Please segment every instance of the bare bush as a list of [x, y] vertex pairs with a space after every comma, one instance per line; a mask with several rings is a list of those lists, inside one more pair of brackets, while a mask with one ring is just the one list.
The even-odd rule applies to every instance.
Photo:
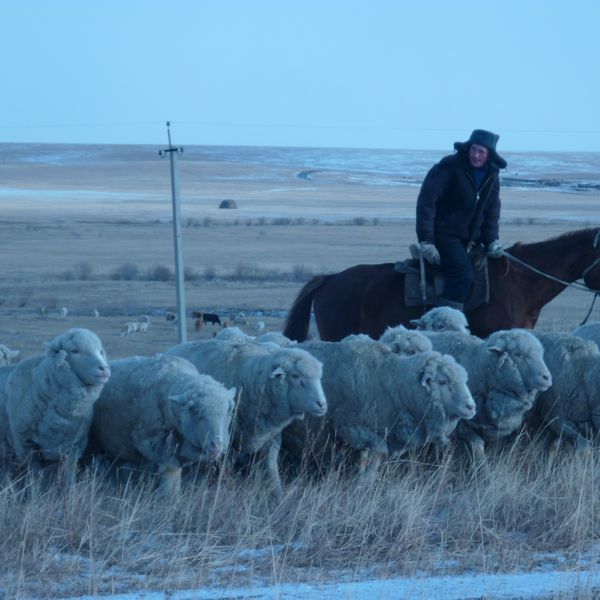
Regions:
[[149, 281], [158, 281], [165, 282], [174, 280], [174, 274], [171, 268], [167, 266], [163, 265], [155, 265], [155, 266], [148, 268], [145, 279]]
[[137, 265], [133, 263], [124, 263], [118, 267], [110, 273], [110, 278], [113, 280], [122, 280], [129, 281], [133, 280], [137, 278], [139, 274], [139, 269]]

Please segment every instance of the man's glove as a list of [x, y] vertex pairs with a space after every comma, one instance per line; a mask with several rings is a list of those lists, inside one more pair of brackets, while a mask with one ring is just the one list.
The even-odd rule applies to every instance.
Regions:
[[438, 251], [436, 247], [432, 243], [423, 241], [424, 242], [420, 242], [420, 250], [423, 257], [426, 261], [433, 265], [440, 265], [440, 256]]
[[494, 240], [487, 246], [486, 253], [487, 257], [493, 259], [498, 259], [502, 257], [504, 253], [504, 248], [499, 240]]

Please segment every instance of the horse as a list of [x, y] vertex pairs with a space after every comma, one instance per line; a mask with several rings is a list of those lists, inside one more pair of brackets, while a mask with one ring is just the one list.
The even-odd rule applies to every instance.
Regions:
[[[571, 283], [582, 278], [586, 287], [594, 291], [600, 289], [600, 226], [568, 232], [546, 240], [532, 243], [518, 242], [504, 251], [511, 257], [489, 260], [490, 302], [466, 313], [472, 334], [485, 338], [494, 331], [516, 327], [534, 329], [541, 309]], [[410, 327], [410, 320], [421, 316], [424, 307], [404, 305], [404, 274], [395, 272], [393, 263], [355, 265], [339, 273], [317, 275], [303, 286], [291, 307], [284, 326], [284, 335], [293, 340], [303, 341], [307, 338], [312, 305], [320, 338], [326, 341], [339, 341], [348, 335], [362, 333], [378, 339], [387, 327], [401, 324]]]

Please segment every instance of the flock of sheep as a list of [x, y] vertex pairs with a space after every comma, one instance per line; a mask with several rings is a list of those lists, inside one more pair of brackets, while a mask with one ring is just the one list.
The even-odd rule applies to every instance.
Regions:
[[596, 391], [600, 384], [600, 322], [582, 326], [570, 334], [536, 332], [519, 329], [499, 331], [482, 340], [470, 334], [463, 314], [447, 307], [434, 309], [413, 323], [417, 329], [388, 328], [379, 341], [357, 334], [338, 342], [309, 341], [298, 344], [273, 331], [253, 338], [236, 327], [223, 328], [216, 337], [177, 345], [162, 354], [108, 361], [99, 337], [88, 329], [70, 329], [48, 343], [45, 354], [18, 362], [18, 353], [0, 344], [0, 457], [5, 471], [26, 467], [35, 471], [60, 464], [65, 484], [74, 484], [82, 461], [97, 460], [108, 467], [133, 468], [156, 472], [162, 492], [175, 494], [180, 487], [182, 471], [187, 465], [210, 465], [226, 459], [239, 468], [255, 464], [263, 468], [273, 494], [281, 494], [280, 459], [322, 471], [350, 457], [359, 471], [375, 474], [382, 461], [414, 449], [443, 446], [453, 439], [466, 447], [473, 461], [485, 461], [487, 449], [526, 426], [548, 437], [549, 467], [561, 439], [572, 441], [578, 448], [587, 447], [600, 428], [600, 405]]

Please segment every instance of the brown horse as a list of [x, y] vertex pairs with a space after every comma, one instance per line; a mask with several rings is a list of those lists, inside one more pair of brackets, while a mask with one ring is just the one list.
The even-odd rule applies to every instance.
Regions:
[[[404, 306], [404, 275], [394, 271], [394, 263], [356, 265], [336, 274], [316, 276], [302, 288], [287, 317], [284, 334], [291, 339], [302, 341], [307, 338], [311, 307], [313, 306], [320, 338], [329, 341], [337, 341], [350, 334], [365, 333], [377, 339], [387, 327], [400, 324], [409, 325], [410, 320], [422, 316], [422, 307]], [[484, 337], [497, 330], [516, 327], [534, 328], [542, 308], [566, 288], [566, 284], [543, 276], [516, 262], [504, 258], [489, 261], [490, 303], [473, 310], [466, 314], [473, 334]], [[600, 289], [600, 226], [569, 232], [544, 241], [532, 243], [517, 243], [507, 249], [507, 253], [538, 270], [569, 284], [583, 277], [586, 286], [594, 290]]]

